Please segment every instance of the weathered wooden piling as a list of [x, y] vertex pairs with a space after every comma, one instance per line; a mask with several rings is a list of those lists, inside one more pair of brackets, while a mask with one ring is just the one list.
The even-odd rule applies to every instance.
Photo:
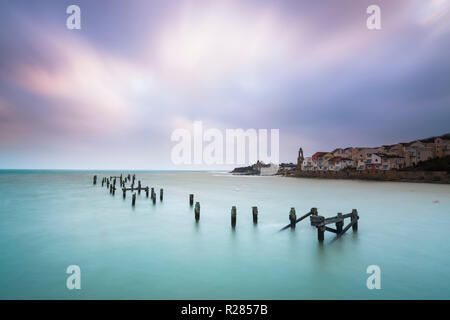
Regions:
[[252, 208], [253, 222], [255, 224], [257, 224], [258, 218], [258, 210], [257, 206], [253, 206]]
[[[336, 222], [336, 228], [337, 234], [341, 234], [343, 229], [343, 225], [344, 225], [343, 219], [341, 220]], [[342, 218], [342, 213], [338, 213], [337, 216], [338, 218]]]
[[114, 185], [112, 188], [112, 195], [115, 196], [115, 192], [116, 188]]
[[196, 202], [194, 210], [195, 214], [195, 220], [198, 221], [199, 221], [200, 217], [200, 203], [198, 202]]
[[107, 188], [111, 187], [110, 186], [110, 184], [109, 179], [106, 180], [107, 184]]
[[131, 177], [129, 173], [127, 177], [128, 179], [129, 182], [131, 179]]
[[114, 188], [116, 185], [116, 178], [114, 178], [113, 182]]
[[93, 180], [93, 185], [96, 185], [97, 183], [97, 175], [94, 175]]
[[163, 188], [161, 188], [160, 191], [160, 201], [163, 201]]
[[141, 182], [139, 179], [138, 184], [138, 193], [140, 196], [141, 190]]
[[150, 197], [149, 196], [149, 187], [146, 187], [145, 190], [146, 194], [146, 198]]
[[194, 194], [190, 194], [189, 196], [189, 200], [190, 206], [192, 206], [194, 202]]
[[111, 183], [109, 189], [110, 194], [112, 194], [112, 190], [113, 186]]
[[236, 206], [232, 206], [231, 213], [231, 224], [233, 228], [236, 226], [236, 222], [237, 214]]
[[127, 198], [126, 197], [126, 188], [122, 188], [123, 194], [123, 199]]
[[325, 226], [321, 226], [319, 227], [318, 228], [318, 240], [319, 242], [323, 242], [324, 240], [324, 235], [326, 228]]
[[352, 225], [352, 229], [353, 231], [357, 231], [358, 229], [358, 214], [356, 209], [353, 209], [352, 212], [351, 221]]
[[156, 204], [156, 193], [153, 192], [152, 195], [152, 200], [153, 204]]
[[105, 182], [105, 178], [103, 178], [102, 181], [102, 187], [103, 187]]
[[132, 198], [132, 206], [134, 207], [135, 206], [136, 198], [136, 193], [133, 193]]
[[290, 224], [291, 228], [294, 229], [295, 229], [296, 221], [297, 220], [296, 216], [296, 212], [294, 207], [293, 206], [290, 210], [289, 216]]

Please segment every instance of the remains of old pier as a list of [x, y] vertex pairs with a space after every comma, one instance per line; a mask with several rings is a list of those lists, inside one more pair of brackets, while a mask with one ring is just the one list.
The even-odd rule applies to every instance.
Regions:
[[[317, 227], [318, 233], [318, 239], [321, 243], [324, 239], [324, 235], [325, 231], [336, 233], [338, 237], [345, 233], [352, 226], [353, 231], [357, 231], [358, 225], [358, 221], [359, 217], [356, 209], [353, 209], [351, 213], [346, 214], [338, 213], [336, 216], [327, 218], [317, 215], [311, 215], [310, 222], [311, 220], [311, 225]], [[345, 218], [350, 218], [350, 222], [344, 229], [343, 227]], [[326, 225], [332, 224], [336, 224], [336, 229], [331, 228]]]
[[[296, 224], [310, 216], [310, 225], [317, 228], [319, 242], [323, 242], [325, 231], [333, 232], [339, 237], [352, 227], [353, 231], [357, 231], [359, 215], [356, 209], [353, 209], [351, 213], [345, 214], [339, 213], [335, 216], [326, 218], [318, 214], [318, 209], [314, 207], [307, 213], [298, 218], [294, 207], [291, 207], [289, 214], [289, 224], [280, 229], [280, 231], [290, 228], [294, 231]], [[137, 195], [140, 195], [141, 191], [145, 191], [147, 199], [150, 193], [153, 204], [156, 204], [156, 193], [154, 187], [142, 186], [141, 180], [137, 180], [138, 184], [137, 188], [134, 187], [136, 176], [128, 174], [125, 178], [122, 174], [118, 176], [102, 177], [102, 187], [106, 184], [110, 194], [114, 196], [116, 188], [116, 179], [119, 179], [121, 188], [123, 193], [123, 199], [125, 199], [127, 190], [132, 192], [132, 207], [135, 207]], [[237, 207], [232, 205], [231, 212], [231, 226], [234, 231], [236, 226], [237, 216]], [[200, 203], [195, 201], [194, 213], [196, 222], [200, 221]], [[258, 222], [258, 207], [253, 205], [252, 212], [253, 223], [255, 227]], [[189, 203], [191, 207], [194, 205], [194, 194], [189, 194]], [[164, 190], [160, 187], [160, 201], [163, 201]], [[97, 175], [93, 175], [93, 184], [97, 185]], [[344, 227], [344, 223], [347, 218], [351, 219], [348, 225]], [[131, 186], [127, 187], [125, 183], [130, 182]], [[335, 224], [335, 228], [328, 227], [332, 224]]]

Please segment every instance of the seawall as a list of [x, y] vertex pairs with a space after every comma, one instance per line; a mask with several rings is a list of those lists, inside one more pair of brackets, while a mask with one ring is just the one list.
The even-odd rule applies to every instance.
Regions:
[[350, 179], [367, 180], [386, 181], [413, 182], [435, 183], [450, 184], [450, 175], [444, 171], [408, 171], [386, 170], [344, 170], [342, 171], [296, 171], [289, 175], [294, 177], [311, 178], [340, 179]]

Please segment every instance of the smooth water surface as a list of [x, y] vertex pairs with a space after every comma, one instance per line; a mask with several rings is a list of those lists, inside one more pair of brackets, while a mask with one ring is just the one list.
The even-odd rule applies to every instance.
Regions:
[[[5, 299], [92, 299], [366, 299], [450, 299], [450, 186], [446, 185], [244, 176], [210, 172], [135, 172], [143, 186], [155, 187], [158, 199], [154, 206], [143, 191], [132, 209], [130, 192], [124, 201], [120, 189], [113, 197], [101, 183], [101, 178], [118, 172], [95, 172], [99, 177], [97, 186], [92, 185], [93, 171], [8, 171], [0, 171], [0, 298]], [[320, 215], [331, 216], [338, 212], [349, 213], [355, 207], [360, 215], [358, 232], [349, 231], [339, 239], [327, 231], [323, 245], [318, 244], [316, 229], [309, 224], [309, 218], [298, 224], [295, 230], [277, 231], [289, 222], [288, 215], [291, 207], [296, 207], [297, 217], [317, 206]], [[67, 290], [66, 285], [66, 268], [70, 265], [80, 265], [82, 290]], [[381, 290], [369, 290], [366, 286], [368, 265], [378, 265], [381, 269]], [[188, 193], [195, 193], [195, 200], [201, 202], [201, 217], [199, 223], [195, 223], [193, 210], [188, 203]], [[235, 231], [230, 226], [230, 210], [232, 205], [237, 205], [237, 225]], [[253, 226], [251, 207], [257, 205], [259, 210], [259, 223]], [[164, 202], [159, 201], [159, 188], [164, 188]]]

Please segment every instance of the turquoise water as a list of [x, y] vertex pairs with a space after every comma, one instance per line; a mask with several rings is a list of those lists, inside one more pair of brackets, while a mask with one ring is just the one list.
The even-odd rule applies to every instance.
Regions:
[[[121, 191], [113, 197], [101, 184], [101, 177], [112, 172], [95, 172], [100, 175], [98, 186], [92, 186], [92, 171], [0, 171], [0, 298], [57, 299], [101, 298], [110, 299], [422, 299], [450, 299], [450, 186], [446, 185], [240, 176], [210, 172], [136, 172], [136, 176], [146, 185], [164, 189], [164, 201], [154, 204], [141, 193], [133, 210], [130, 195], [123, 201]], [[332, 233], [326, 233], [323, 245], [318, 244], [316, 229], [309, 225], [309, 219], [298, 224], [295, 230], [276, 231], [288, 223], [289, 207], [296, 207], [297, 217], [317, 206], [320, 215], [330, 216], [340, 212], [347, 213], [356, 207], [360, 216], [358, 232], [349, 231], [337, 241]], [[66, 267], [74, 264], [81, 267], [81, 290], [67, 290], [66, 285]], [[366, 286], [366, 267], [377, 264], [381, 269], [381, 290], [369, 290]], [[194, 193], [201, 206], [201, 220], [195, 224], [193, 211], [188, 202], [188, 193]], [[237, 205], [237, 226], [233, 232], [230, 225], [230, 210], [232, 205]], [[253, 225], [250, 208], [256, 204], [259, 209], [258, 226]]]

